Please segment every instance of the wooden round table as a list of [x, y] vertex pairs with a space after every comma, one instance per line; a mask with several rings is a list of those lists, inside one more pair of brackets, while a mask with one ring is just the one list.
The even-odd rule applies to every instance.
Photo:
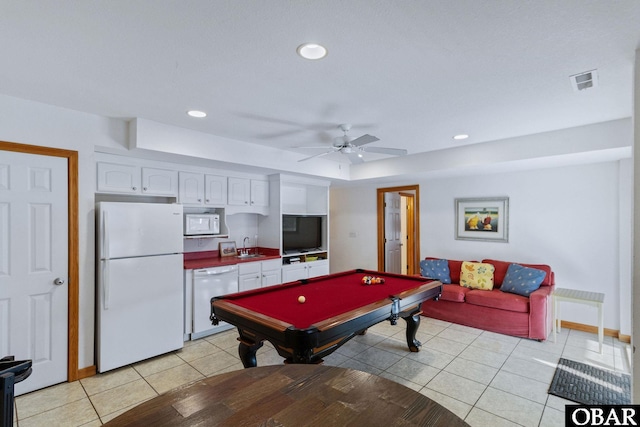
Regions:
[[219, 375], [180, 387], [141, 404], [108, 422], [105, 426], [290, 426], [386, 426], [391, 425], [414, 426], [469, 426], [462, 419], [429, 398], [396, 382], [364, 372], [328, 366], [295, 364], [259, 367], [239, 370]]

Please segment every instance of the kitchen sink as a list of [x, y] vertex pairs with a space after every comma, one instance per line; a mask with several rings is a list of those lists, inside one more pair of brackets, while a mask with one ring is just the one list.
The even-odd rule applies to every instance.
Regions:
[[236, 257], [240, 259], [254, 258], [265, 257], [265, 255], [261, 254], [241, 254]]

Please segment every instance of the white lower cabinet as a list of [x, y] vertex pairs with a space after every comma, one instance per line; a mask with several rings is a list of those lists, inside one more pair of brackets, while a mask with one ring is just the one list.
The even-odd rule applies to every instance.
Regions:
[[329, 274], [329, 264], [328, 260], [318, 260], [320, 261], [315, 261], [292, 264], [282, 266], [282, 279], [283, 283], [315, 277]]
[[243, 263], [239, 264], [239, 290], [244, 291], [277, 284], [281, 284], [281, 263], [280, 258], [276, 260], [272, 260], [253, 262]]

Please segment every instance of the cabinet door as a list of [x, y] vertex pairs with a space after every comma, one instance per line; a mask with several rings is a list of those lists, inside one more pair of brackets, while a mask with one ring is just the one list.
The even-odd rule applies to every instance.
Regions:
[[119, 193], [140, 194], [141, 180], [140, 168], [136, 166], [99, 162], [97, 165], [97, 192]]
[[142, 167], [142, 192], [147, 195], [170, 196], [178, 196], [178, 172], [170, 170], [150, 168]]
[[307, 267], [305, 263], [301, 263], [299, 264], [293, 264], [287, 265], [282, 267], [282, 282], [285, 283], [294, 281], [308, 278], [308, 274]]
[[308, 263], [308, 277], [310, 278], [329, 274], [329, 265], [328, 261], [314, 261]]
[[266, 270], [262, 270], [262, 278], [261, 285], [262, 287], [274, 285], [282, 283], [282, 278], [281, 270], [279, 267], [278, 269]]
[[249, 205], [250, 201], [250, 183], [248, 179], [242, 178], [228, 177], [228, 205]]
[[178, 201], [183, 204], [202, 205], [204, 197], [204, 174], [187, 172], [179, 172], [179, 194]]
[[269, 182], [260, 180], [250, 180], [250, 188], [251, 206], [260, 206], [264, 207], [269, 205]]
[[239, 275], [239, 290], [240, 292], [248, 290], [256, 289], [261, 287], [261, 279], [260, 274], [254, 273], [243, 275]]
[[227, 178], [223, 176], [205, 175], [205, 194], [204, 205], [223, 206], [227, 204]]

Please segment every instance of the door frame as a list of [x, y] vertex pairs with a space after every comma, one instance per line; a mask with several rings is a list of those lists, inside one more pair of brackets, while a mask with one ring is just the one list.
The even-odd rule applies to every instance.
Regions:
[[411, 274], [416, 272], [416, 243], [415, 245], [416, 233], [415, 229], [416, 223], [416, 218], [415, 211], [416, 207], [415, 198], [416, 196], [412, 193], [400, 192], [400, 196], [405, 198], [407, 206], [406, 219], [406, 223], [407, 235], [405, 239], [407, 264], [407, 272]]
[[412, 224], [407, 224], [408, 230], [413, 227], [413, 246], [407, 249], [407, 258], [409, 265], [408, 274], [416, 274], [419, 263], [420, 234], [419, 195], [419, 185], [404, 186], [381, 188], [377, 188], [377, 216], [378, 270], [383, 272], [385, 267], [384, 258], [384, 194], [388, 192], [394, 192], [405, 193], [413, 191], [414, 195], [413, 212], [409, 214], [409, 218], [413, 213], [413, 219]]
[[78, 151], [39, 146], [10, 142], [0, 141], [0, 151], [9, 151], [37, 155], [66, 158], [67, 162], [68, 219], [68, 302], [67, 315], [68, 321], [67, 366], [67, 382], [78, 380], [80, 376], [78, 368], [79, 328], [79, 252], [78, 248], [79, 242], [78, 207]]

